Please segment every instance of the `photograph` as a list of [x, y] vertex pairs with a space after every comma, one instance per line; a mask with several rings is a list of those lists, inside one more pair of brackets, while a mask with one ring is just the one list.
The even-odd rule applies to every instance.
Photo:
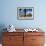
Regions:
[[34, 8], [32, 7], [18, 7], [17, 10], [17, 19], [23, 20], [21, 19], [27, 20], [34, 19]]

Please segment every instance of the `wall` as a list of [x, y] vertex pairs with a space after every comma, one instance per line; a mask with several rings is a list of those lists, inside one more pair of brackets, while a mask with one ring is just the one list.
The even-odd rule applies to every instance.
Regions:
[[[46, 6], [45, 8], [46, 1], [42, 0], [2, 0], [1, 3], [2, 1], [1, 6], [2, 4], [1, 8], [2, 6], [1, 10], [1, 14], [0, 17], [1, 15], [0, 20], [0, 24], [4, 24], [6, 26], [10, 24], [16, 25], [14, 26], [17, 28], [23, 28], [36, 27], [40, 27], [38, 26], [43, 27], [44, 30], [46, 27], [45, 25], [46, 23], [45, 19], [46, 21], [46, 12], [45, 14], [46, 10]], [[26, 7], [24, 6], [29, 7], [34, 7], [34, 20], [17, 20], [17, 7]]]
[[[9, 26], [7, 25], [12, 24], [17, 28], [25, 28], [34, 27], [32, 28], [37, 27], [42, 28], [46, 33], [46, 0], [0, 0], [0, 5], [1, 3], [0, 8], [0, 26], [1, 28], [0, 29], [2, 29], [3, 26], [3, 28]], [[34, 7], [34, 20], [17, 20], [17, 7], [26, 7], [24, 6], [29, 7]], [[1, 31], [2, 30], [0, 30], [0, 31]]]

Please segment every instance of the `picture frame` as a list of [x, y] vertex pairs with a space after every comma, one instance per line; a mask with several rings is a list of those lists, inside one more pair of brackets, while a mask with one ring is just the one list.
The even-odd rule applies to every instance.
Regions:
[[17, 7], [17, 19], [20, 20], [33, 20], [34, 18], [34, 7]]

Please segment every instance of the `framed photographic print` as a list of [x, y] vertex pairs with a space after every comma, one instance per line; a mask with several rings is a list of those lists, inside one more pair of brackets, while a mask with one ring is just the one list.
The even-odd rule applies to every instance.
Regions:
[[29, 20], [34, 19], [34, 8], [32, 7], [18, 7], [17, 10], [17, 19], [20, 20]]

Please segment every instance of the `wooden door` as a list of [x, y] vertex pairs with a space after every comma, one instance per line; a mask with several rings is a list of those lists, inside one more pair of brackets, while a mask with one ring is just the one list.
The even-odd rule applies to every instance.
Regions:
[[37, 36], [32, 36], [32, 46], [44, 46], [44, 36], [40, 35], [42, 36], [39, 36], [35, 35]]
[[44, 43], [45, 40], [44, 39], [44, 33], [42, 32], [25, 32], [24, 35], [24, 46], [44, 46], [45, 41]]
[[9, 34], [8, 34], [3, 37], [3, 46], [23, 46], [23, 33], [14, 33], [14, 36], [13, 33]]

